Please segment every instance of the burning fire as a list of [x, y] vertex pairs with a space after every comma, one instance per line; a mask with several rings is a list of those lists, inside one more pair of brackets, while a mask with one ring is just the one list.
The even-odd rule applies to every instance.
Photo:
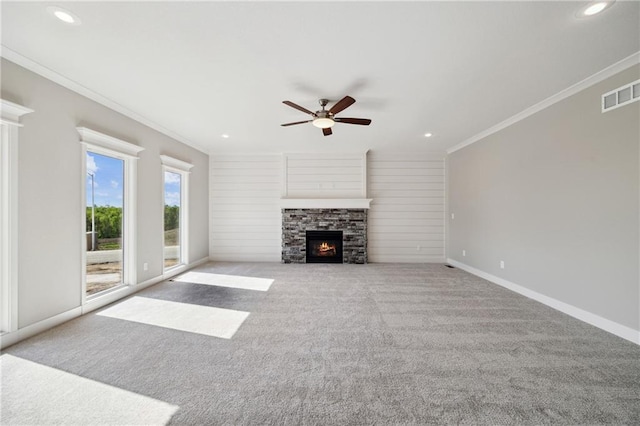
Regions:
[[322, 242], [318, 247], [317, 245], [318, 251], [318, 255], [323, 256], [332, 256], [336, 255], [336, 247], [335, 245], [331, 245], [326, 242]]

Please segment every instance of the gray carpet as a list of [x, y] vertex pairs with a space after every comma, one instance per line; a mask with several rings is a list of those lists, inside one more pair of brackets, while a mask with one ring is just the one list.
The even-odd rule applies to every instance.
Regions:
[[7, 349], [3, 352], [180, 407], [169, 424], [490, 424], [640, 424], [640, 347], [465, 272], [440, 265], [371, 264], [367, 265], [292, 265], [260, 263], [211, 263], [197, 269], [215, 273], [276, 279], [267, 292], [165, 281], [136, 295], [144, 297], [251, 312], [234, 336], [229, 340], [89, 314]]

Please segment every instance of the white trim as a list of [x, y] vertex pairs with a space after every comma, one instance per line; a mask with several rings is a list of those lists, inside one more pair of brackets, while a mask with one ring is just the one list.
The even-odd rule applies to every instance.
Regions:
[[18, 329], [18, 245], [19, 211], [18, 206], [19, 128], [23, 126], [20, 122], [22, 115], [34, 112], [33, 110], [0, 98], [0, 232], [0, 298], [2, 302], [0, 309], [0, 332], [12, 332]]
[[573, 317], [603, 330], [634, 343], [640, 345], [640, 331], [631, 328], [566, 303], [534, 291], [522, 286], [480, 270], [452, 259], [448, 258], [447, 263], [482, 278], [527, 297]]
[[4, 349], [14, 344], [40, 333], [48, 330], [63, 323], [88, 313], [131, 295], [151, 286], [166, 280], [186, 270], [194, 268], [210, 261], [207, 256], [183, 268], [172, 270], [169, 273], [158, 276], [133, 286], [124, 286], [93, 299], [86, 304], [30, 325], [18, 330], [0, 335], [0, 349]]
[[137, 188], [138, 184], [137, 179], [137, 162], [132, 158], [124, 159], [124, 163], [123, 226], [122, 232], [123, 264], [123, 284], [128, 285], [133, 285], [137, 284], [137, 201]]
[[151, 120], [121, 105], [116, 102], [101, 95], [90, 89], [85, 87], [34, 61], [19, 54], [3, 45], [0, 50], [0, 56], [50, 80], [70, 90], [109, 108], [129, 118], [147, 126], [169, 137], [187, 145], [205, 154], [209, 154], [209, 150], [204, 146], [187, 139]]
[[14, 344], [52, 328], [77, 317], [81, 315], [81, 307], [77, 307], [20, 329], [0, 336], [0, 348], [4, 349]]
[[366, 150], [362, 155], [362, 189], [361, 196], [366, 199], [368, 195], [367, 184], [368, 176], [367, 172], [368, 173], [367, 169], [368, 165], [367, 157], [369, 150]]
[[[81, 168], [82, 176], [81, 207], [82, 211], [81, 218], [81, 230], [86, 228], [86, 178], [87, 174], [86, 165], [87, 151], [123, 160], [123, 226], [122, 230], [123, 252], [123, 285], [135, 285], [137, 281], [137, 185], [137, 154], [144, 150], [144, 148], [93, 130], [79, 126], [77, 130], [81, 137]], [[81, 246], [82, 250], [81, 260], [82, 306], [94, 299], [101, 296], [99, 294], [87, 296], [86, 291], [86, 234], [83, 230]]]
[[183, 264], [188, 265], [189, 263], [189, 254], [190, 256], [189, 247], [190, 242], [189, 233], [190, 224], [189, 193], [190, 189], [189, 180], [189, 172], [183, 172], [183, 179], [181, 191], [181, 211], [180, 224], [181, 228], [180, 232], [181, 236], [181, 245], [180, 249], [181, 253], [181, 260]]
[[12, 102], [0, 99], [0, 121], [5, 124], [22, 127], [20, 120], [21, 116], [35, 111]]
[[167, 155], [160, 155], [160, 158], [163, 165], [176, 169], [183, 172], [189, 172], [194, 166], [193, 164], [183, 161]]
[[640, 52], [636, 52], [628, 57], [565, 89], [511, 117], [481, 132], [458, 144], [448, 149], [446, 154], [450, 154], [465, 147], [485, 138], [490, 135], [508, 127], [542, 110], [579, 92], [612, 76], [636, 64], [640, 63]]
[[282, 154], [282, 186], [281, 197], [285, 198], [288, 194], [288, 155], [286, 154]]
[[313, 199], [291, 198], [282, 198], [280, 201], [280, 205], [281, 209], [312, 208], [326, 208], [343, 209], [347, 208], [356, 209], [369, 209], [372, 199], [368, 199], [364, 198], [360, 199]]
[[79, 227], [82, 231], [80, 234], [81, 238], [79, 242], [81, 249], [81, 274], [80, 278], [81, 282], [81, 305], [85, 304], [87, 300], [86, 291], [86, 274], [87, 258], [86, 254], [87, 250], [86, 233], [86, 213], [87, 201], [86, 197], [87, 185], [87, 166], [86, 162], [87, 154], [87, 144], [81, 142], [81, 156], [80, 160], [81, 168], [81, 175], [80, 184], [81, 188], [80, 193], [81, 199], [80, 203], [81, 207], [80, 222]]
[[18, 305], [18, 224], [19, 220], [18, 201], [18, 128], [3, 123], [0, 127], [0, 157], [1, 161], [0, 170], [0, 287], [2, 303], [0, 315], [0, 331], [13, 331], [17, 329], [18, 319], [17, 315]]
[[81, 142], [85, 143], [115, 152], [121, 155], [137, 158], [137, 155], [146, 148], [144, 148], [126, 141], [83, 127], [76, 127], [81, 137]]
[[[345, 159], [354, 160], [358, 160], [362, 159], [363, 151], [353, 152], [349, 152], [337, 151], [332, 153], [322, 152], [315, 152], [293, 153], [285, 153], [283, 154], [286, 158], [303, 160], [322, 159], [345, 160]], [[367, 150], [363, 153], [366, 154], [369, 150]]]

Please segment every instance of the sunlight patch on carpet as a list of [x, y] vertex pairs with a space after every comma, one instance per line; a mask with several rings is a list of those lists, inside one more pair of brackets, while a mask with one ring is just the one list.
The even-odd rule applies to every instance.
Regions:
[[0, 358], [2, 404], [0, 413], [2, 424], [13, 425], [23, 424], [40, 425], [68, 424], [133, 425], [166, 425], [179, 407], [142, 395], [88, 379], [50, 367], [4, 353]]
[[228, 339], [232, 338], [235, 333], [249, 315], [249, 312], [175, 302], [164, 300], [135, 296], [100, 312], [97, 315], [130, 321], [172, 329]]
[[274, 280], [272, 279], [252, 277], [217, 274], [202, 272], [196, 272], [190, 271], [173, 279], [173, 281], [226, 287], [260, 291], [268, 291]]

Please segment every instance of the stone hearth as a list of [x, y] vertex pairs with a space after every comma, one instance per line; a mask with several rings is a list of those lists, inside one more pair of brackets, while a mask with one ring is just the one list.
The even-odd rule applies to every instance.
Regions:
[[290, 209], [284, 208], [282, 212], [282, 263], [305, 263], [306, 253], [306, 230], [328, 230], [343, 231], [343, 263], [367, 264], [367, 209], [353, 209], [349, 208], [331, 209], [310, 209], [302, 208]]

